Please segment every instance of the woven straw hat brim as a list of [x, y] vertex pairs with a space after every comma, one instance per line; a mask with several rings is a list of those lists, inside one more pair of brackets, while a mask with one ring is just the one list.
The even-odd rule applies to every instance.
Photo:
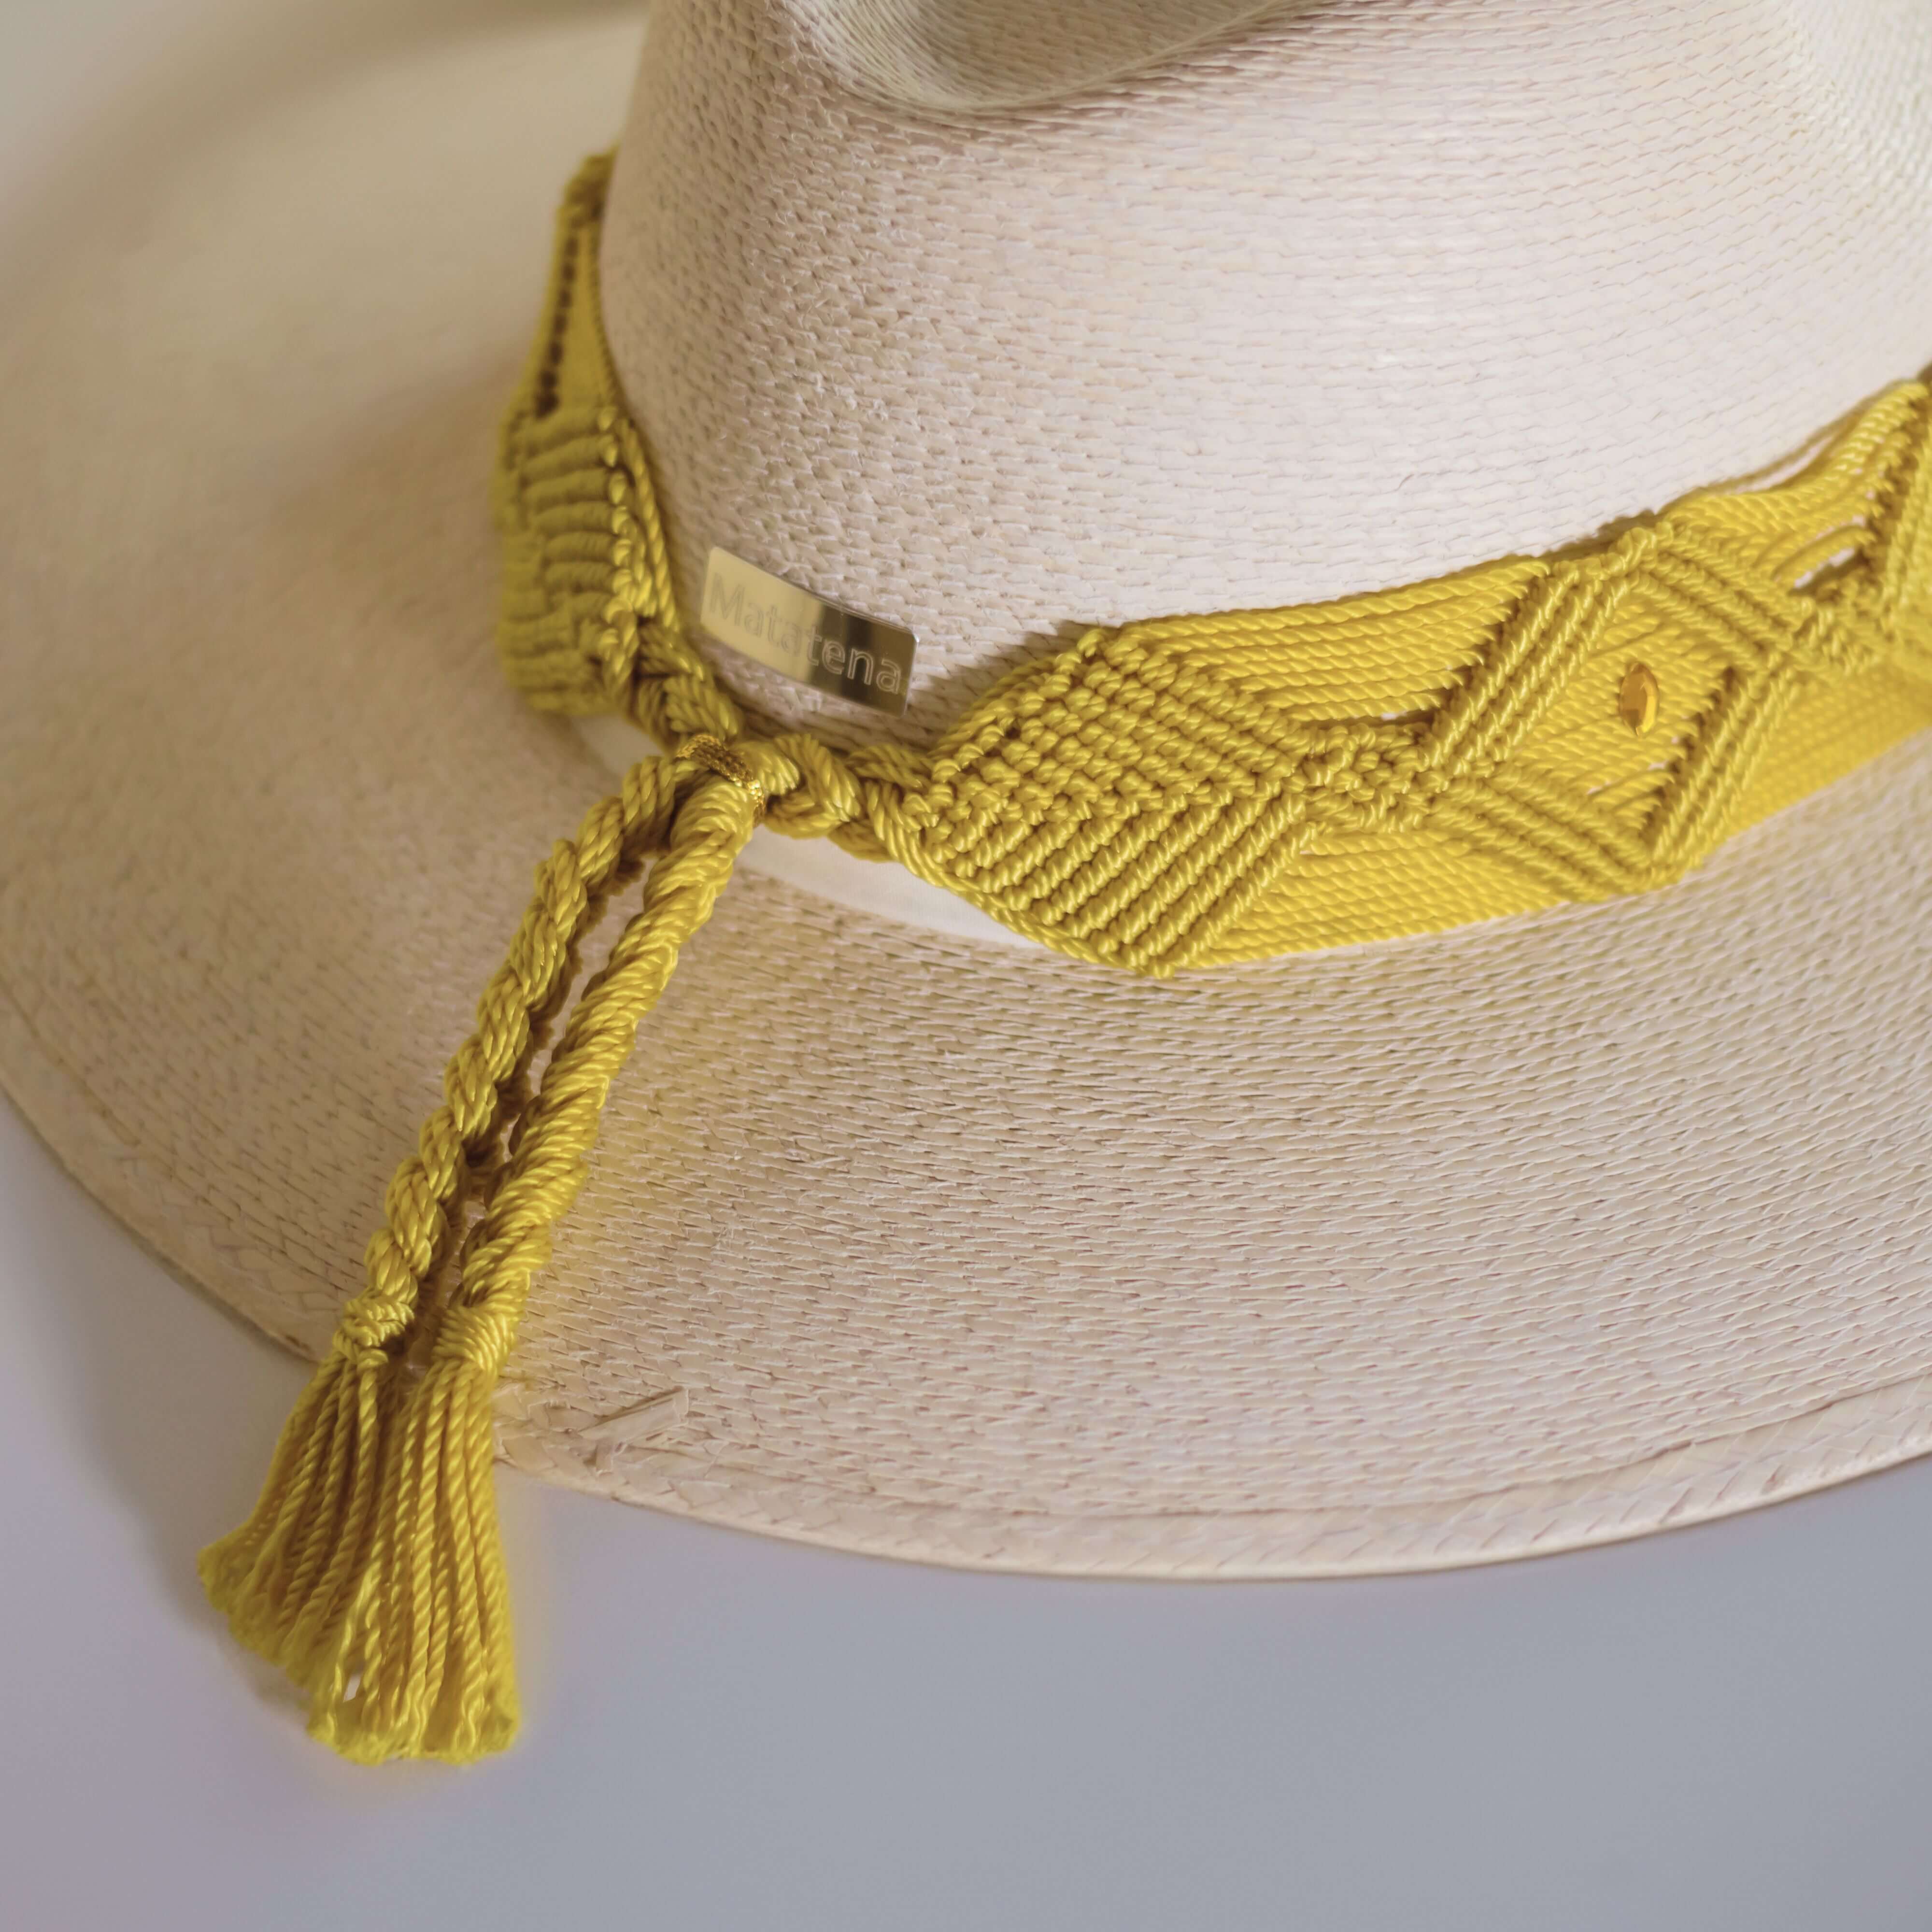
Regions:
[[[1922, 739], [1742, 838], [1684, 886], [1631, 902], [1156, 983], [872, 917], [746, 874], [688, 951], [612, 1095], [590, 1180], [539, 1281], [501, 1400], [504, 1453], [550, 1480], [728, 1522], [860, 1550], [962, 1564], [1169, 1576], [1311, 1574], [1482, 1561], [1628, 1535], [1832, 1483], [1932, 1447], [1932, 1192], [1924, 1186], [1932, 748]], [[69, 1167], [173, 1268], [296, 1348], [322, 1347], [394, 1168], [521, 910], [534, 862], [608, 782], [575, 734], [530, 712], [501, 681], [490, 641], [498, 566], [485, 496], [493, 434], [536, 314], [555, 190], [620, 111], [628, 35], [576, 27], [399, 61], [214, 144], [83, 252], [8, 334], [0, 586], [0, 1079]]]

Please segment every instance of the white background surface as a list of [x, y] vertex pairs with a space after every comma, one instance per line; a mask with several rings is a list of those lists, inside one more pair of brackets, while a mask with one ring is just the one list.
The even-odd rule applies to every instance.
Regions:
[[[1750, 1516], [1612, 1550], [1438, 1577], [1298, 1586], [1096, 1585], [941, 1573], [789, 1547], [500, 1478], [520, 1617], [526, 1732], [513, 1755], [475, 1770], [352, 1768], [308, 1742], [271, 1677], [236, 1653], [198, 1595], [193, 1553], [244, 1511], [303, 1370], [164, 1274], [69, 1182], [12, 1112], [0, 1109], [0, 1924], [28, 1931], [674, 1925], [738, 1928], [1917, 1928], [1932, 1924], [1932, 1470], [1923, 1464]], [[0, 0], [0, 288], [18, 284], [58, 242], [58, 217], [230, 89], [349, 59], [373, 40], [537, 10], [511, 0], [229, 4], [214, 0]]]

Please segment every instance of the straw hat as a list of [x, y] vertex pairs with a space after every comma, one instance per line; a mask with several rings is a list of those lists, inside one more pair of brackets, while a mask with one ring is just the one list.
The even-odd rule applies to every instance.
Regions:
[[[68, 1166], [181, 1275], [326, 1366], [280, 1452], [260, 1514], [205, 1566], [237, 1630], [311, 1688], [318, 1731], [355, 1755], [474, 1755], [514, 1722], [488, 1451], [569, 1486], [789, 1537], [953, 1564], [1171, 1577], [1310, 1576], [1486, 1562], [1637, 1534], [1840, 1480], [1932, 1445], [1932, 1192], [1924, 1186], [1932, 810], [1932, 18], [1909, 0], [1739, 0], [1696, 8], [1464, 0], [1418, 10], [1165, 0], [1127, 10], [992, 0], [662, 0], [614, 152], [634, 36], [583, 23], [400, 55], [208, 137], [50, 277], [4, 337], [0, 1078]], [[573, 175], [545, 298], [545, 225]]]

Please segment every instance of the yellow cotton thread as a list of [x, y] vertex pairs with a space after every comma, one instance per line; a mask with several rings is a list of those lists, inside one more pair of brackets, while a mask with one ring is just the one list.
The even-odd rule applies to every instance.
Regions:
[[[248, 1523], [204, 1552], [200, 1568], [209, 1594], [242, 1640], [284, 1668], [311, 1696], [310, 1731], [349, 1756], [370, 1761], [402, 1754], [466, 1761], [507, 1743], [517, 1723], [506, 1598], [494, 1513], [489, 1403], [534, 1273], [549, 1256], [549, 1229], [576, 1194], [608, 1084], [691, 933], [703, 923], [754, 821], [754, 799], [746, 787], [674, 756], [642, 761], [539, 869], [532, 906], [444, 1080], [449, 1100], [425, 1126], [418, 1154], [399, 1168], [367, 1262], [370, 1285], [345, 1312], [335, 1344], [286, 1426], [260, 1501]], [[574, 966], [574, 951], [610, 889], [652, 854], [642, 904], [579, 999], [509, 1154], [494, 1159], [516, 1108], [511, 1097]], [[446, 1305], [434, 1309], [424, 1291], [446, 1258], [458, 1198], [472, 1186], [484, 1198]]]
[[[500, 651], [512, 682], [542, 709], [626, 716], [676, 752], [641, 762], [539, 869], [532, 905], [444, 1079], [445, 1098], [390, 1186], [359, 1294], [284, 1430], [254, 1515], [202, 1556], [203, 1582], [237, 1634], [308, 1690], [312, 1731], [349, 1756], [473, 1758], [507, 1743], [517, 1724], [507, 1596], [494, 1511], [490, 1402], [554, 1225], [575, 1196], [610, 1082], [757, 824], [900, 864], [1059, 952], [1152, 976], [1655, 887], [1680, 876], [1742, 825], [1826, 783], [1932, 718], [1932, 394], [1908, 382], [1878, 398], [1802, 474], [1769, 490], [1701, 493], [1576, 554], [1502, 561], [1449, 578], [1322, 605], [1168, 618], [1089, 631], [1067, 650], [1012, 672], [926, 753], [893, 745], [838, 750], [802, 731], [755, 739], [682, 626], [643, 444], [623, 407], [597, 314], [596, 249], [609, 162], [587, 164], [566, 197], [543, 327], [502, 437], [496, 488], [506, 562]], [[641, 904], [579, 998], [534, 1096], [526, 1078], [608, 894], [643, 870]]]

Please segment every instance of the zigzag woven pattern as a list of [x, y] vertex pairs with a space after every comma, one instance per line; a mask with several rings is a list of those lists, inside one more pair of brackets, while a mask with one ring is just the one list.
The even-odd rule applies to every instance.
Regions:
[[[1932, 396], [1915, 381], [1878, 398], [1800, 475], [1767, 489], [1706, 492], [1569, 556], [1502, 561], [1446, 580], [1317, 606], [1163, 619], [1089, 632], [1067, 651], [1023, 668], [977, 704], [927, 756], [891, 746], [841, 753], [797, 733], [764, 740], [774, 826], [890, 858], [1058, 951], [1152, 974], [1648, 889], [1677, 878], [1739, 827], [1932, 720]], [[739, 741], [746, 722], [691, 642], [677, 610], [646, 461], [603, 347], [594, 274], [605, 164], [596, 161], [574, 183], [563, 215], [549, 318], [528, 382], [505, 432], [501, 501], [510, 554], [502, 653], [512, 680], [540, 706], [628, 715], [669, 743], [696, 731]], [[1618, 686], [1634, 662], [1657, 680], [1664, 715], [1641, 736], [1618, 716]]]

